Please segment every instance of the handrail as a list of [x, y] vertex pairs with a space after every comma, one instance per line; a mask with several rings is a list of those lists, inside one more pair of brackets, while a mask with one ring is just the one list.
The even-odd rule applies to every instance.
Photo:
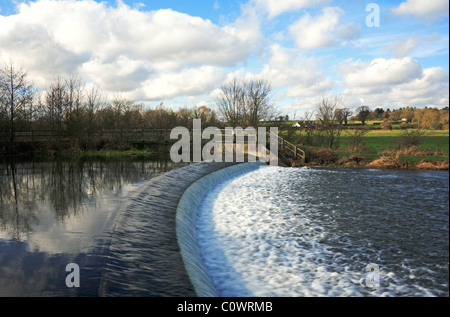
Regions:
[[282, 137], [278, 136], [279, 146], [280, 144], [282, 149], [288, 148], [286, 149], [293, 153], [294, 158], [296, 158], [298, 156], [302, 158], [302, 160], [305, 160], [306, 156], [306, 152], [298, 147], [298, 146], [293, 144], [288, 141], [283, 139]]

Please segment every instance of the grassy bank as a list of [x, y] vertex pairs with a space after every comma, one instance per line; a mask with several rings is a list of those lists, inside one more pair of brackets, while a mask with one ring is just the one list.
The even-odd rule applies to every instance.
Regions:
[[[305, 150], [307, 155], [306, 164], [315, 166], [342, 167], [394, 168], [397, 169], [405, 168], [412, 169], [432, 169], [449, 170], [449, 131], [420, 131], [420, 137], [412, 141], [405, 138], [405, 130], [370, 130], [360, 137], [360, 138], [355, 146], [355, 137], [345, 131], [342, 132], [338, 140], [338, 145], [332, 149], [321, 146], [308, 146], [297, 143], [301, 148]], [[298, 132], [294, 139], [291, 134], [291, 139], [301, 140], [301, 132]], [[418, 131], [410, 130], [413, 133]]]
[[5, 160], [46, 160], [61, 159], [65, 160], [96, 159], [106, 159], [110, 160], [119, 159], [147, 160], [166, 155], [167, 156], [168, 151], [166, 147], [155, 148], [133, 149], [125, 149], [121, 150], [115, 149], [87, 150], [89, 151], [71, 150], [60, 150], [56, 151], [46, 150], [13, 153], [15, 155], [8, 155], [0, 156], [0, 159]]

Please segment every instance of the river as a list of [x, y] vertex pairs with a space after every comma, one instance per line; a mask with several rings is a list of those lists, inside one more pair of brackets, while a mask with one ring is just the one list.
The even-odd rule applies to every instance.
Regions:
[[[387, 171], [355, 169], [289, 168], [262, 166], [255, 170], [236, 175], [230, 179], [217, 179], [201, 203], [196, 218], [197, 239], [202, 259], [218, 296], [448, 296], [449, 230], [449, 173], [437, 171]], [[178, 275], [155, 271], [149, 275], [156, 251], [169, 242], [171, 254], [178, 253], [175, 237], [167, 235], [167, 241], [160, 239], [159, 229], [167, 225], [163, 217], [153, 219], [147, 208], [161, 209], [161, 200], [176, 201], [189, 184], [206, 173], [213, 172], [207, 163], [185, 167], [164, 159], [152, 161], [135, 161], [125, 160], [103, 161], [88, 160], [80, 161], [19, 162], [0, 164], [0, 296], [183, 296], [192, 292], [189, 285], [183, 290], [176, 282]], [[67, 273], [64, 269], [68, 263], [77, 263], [84, 269], [81, 288], [68, 288], [65, 282]], [[155, 181], [165, 177], [163, 188]], [[158, 195], [159, 203], [149, 200]], [[153, 236], [152, 244], [144, 237]]]
[[200, 208], [197, 226], [201, 254], [219, 296], [430, 296], [449, 296], [449, 173], [440, 171], [387, 171], [360, 169], [285, 168], [264, 166], [256, 170], [220, 183], [205, 198]]

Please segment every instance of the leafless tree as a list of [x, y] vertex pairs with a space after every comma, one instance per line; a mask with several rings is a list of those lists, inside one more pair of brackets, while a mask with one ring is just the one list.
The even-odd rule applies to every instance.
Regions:
[[68, 92], [67, 87], [62, 77], [58, 76], [53, 81], [48, 88], [46, 92], [46, 110], [47, 116], [49, 123], [50, 128], [56, 132], [58, 136], [61, 136], [64, 130], [64, 119], [66, 114], [70, 112], [70, 108]]
[[235, 76], [221, 86], [219, 95], [214, 99], [219, 112], [225, 121], [232, 126], [241, 126], [245, 127], [250, 126], [257, 127], [260, 120], [274, 118], [277, 114], [273, 105], [270, 100], [271, 86], [267, 80], [263, 79], [254, 79], [246, 80]]
[[337, 111], [335, 110], [341, 109], [341, 98], [338, 96], [327, 96], [329, 97], [324, 97], [316, 102], [316, 118], [320, 123], [320, 127], [324, 137], [324, 141], [329, 148], [334, 148], [339, 146], [339, 139], [341, 132], [341, 128], [338, 122]]
[[20, 120], [26, 120], [32, 117], [33, 109], [33, 100], [36, 90], [28, 79], [28, 74], [24, 68], [16, 65], [12, 59], [9, 62], [4, 64], [0, 69], [0, 112], [4, 118], [4, 128], [8, 138], [9, 148], [12, 149], [14, 142], [16, 127]]
[[215, 98], [215, 102], [217, 106], [219, 112], [225, 121], [232, 126], [239, 126], [242, 122], [243, 116], [245, 109], [245, 82], [241, 79], [235, 76], [221, 86], [219, 95]]
[[247, 81], [246, 90], [246, 106], [247, 120], [246, 125], [256, 127], [259, 125], [259, 121], [265, 119], [270, 119], [277, 116], [275, 109], [270, 99], [271, 87], [270, 83], [264, 79], [256, 79]]

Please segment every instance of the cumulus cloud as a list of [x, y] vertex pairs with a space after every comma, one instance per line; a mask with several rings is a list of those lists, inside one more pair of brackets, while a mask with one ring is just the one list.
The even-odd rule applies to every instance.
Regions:
[[362, 87], [376, 89], [382, 87], [404, 83], [420, 77], [422, 74], [422, 69], [419, 63], [415, 60], [409, 57], [407, 57], [400, 59], [391, 59], [387, 60], [383, 58], [379, 58], [375, 59], [369, 64], [358, 62], [347, 64], [342, 66], [345, 83], [351, 87]]
[[222, 82], [225, 77], [225, 71], [220, 68], [212, 66], [202, 66], [197, 68], [193, 68], [179, 72], [168, 73], [152, 77], [144, 82], [141, 89], [143, 94], [145, 94], [146, 99], [152, 100], [169, 99], [177, 96], [184, 95], [188, 96], [195, 95], [199, 95], [216, 87]]
[[449, 8], [449, 0], [431, 0], [433, 1], [425, 0], [409, 0], [402, 2], [399, 6], [392, 9], [391, 12], [396, 15], [413, 15], [419, 17], [428, 19], [432, 19], [444, 16], [448, 16]]
[[318, 7], [327, 5], [333, 0], [253, 0], [252, 3], [258, 7], [262, 8], [268, 15], [270, 19], [275, 17], [285, 12], [297, 10], [305, 8]]
[[400, 105], [404, 104], [406, 99], [410, 105], [421, 105], [428, 106], [432, 105], [439, 106], [449, 106], [449, 74], [439, 67], [433, 67], [431, 68], [424, 69], [422, 76], [411, 81], [397, 86], [392, 89], [388, 97], [394, 102]]
[[347, 87], [344, 93], [345, 99], [348, 103], [356, 105], [363, 103], [382, 106], [391, 105], [402, 106], [406, 105], [419, 106], [441, 106], [448, 105], [449, 92], [448, 73], [439, 67], [423, 69], [417, 61], [409, 57], [405, 57], [400, 59], [381, 59], [383, 58], [374, 59], [370, 64], [359, 62], [348, 62], [341, 64], [341, 69], [345, 83]]
[[345, 12], [337, 7], [328, 7], [323, 9], [322, 10], [322, 14], [315, 17], [311, 16], [309, 13], [305, 14], [289, 28], [290, 33], [299, 48], [313, 49], [316, 48], [338, 46], [342, 43], [360, 38], [360, 26], [356, 24], [350, 23], [343, 25], [339, 25], [339, 21]]
[[[243, 62], [260, 47], [262, 41], [258, 21], [250, 16], [220, 27], [208, 20], [171, 10], [143, 11], [138, 7], [133, 9], [119, 0], [116, 7], [110, 7], [107, 3], [90, 0], [77, 1], [67, 0], [38, 0], [18, 5], [17, 14], [0, 18], [0, 57], [11, 56], [26, 66], [32, 76], [44, 87], [53, 76], [78, 72], [105, 89], [110, 90], [136, 90], [142, 85], [147, 86], [149, 80], [153, 82], [167, 81], [176, 71], [193, 76], [205, 74], [204, 64], [216, 70], [220, 67], [231, 67], [238, 63]], [[164, 95], [171, 96], [171, 92], [157, 94], [152, 90], [144, 96]], [[172, 91], [184, 92], [184, 87], [171, 87]], [[181, 84], [182, 81], [168, 80], [173, 84]], [[190, 82], [195, 82], [197, 78], [191, 78]], [[200, 90], [210, 85], [203, 85]]]
[[261, 74], [265, 78], [269, 78], [275, 88], [286, 87], [286, 96], [291, 97], [303, 97], [320, 95], [332, 88], [333, 84], [331, 80], [325, 76], [324, 72], [320, 69], [318, 61], [312, 58], [307, 58], [301, 55], [296, 51], [287, 49], [276, 44], [271, 47], [271, 56], [267, 64], [265, 65]]
[[132, 59], [122, 55], [109, 62], [102, 61], [101, 59], [96, 58], [82, 64], [79, 72], [84, 77], [89, 78], [105, 90], [113, 92], [122, 91], [128, 91], [133, 90], [140, 86], [141, 82], [146, 80], [152, 72], [150, 69], [147, 69], [145, 61]]

